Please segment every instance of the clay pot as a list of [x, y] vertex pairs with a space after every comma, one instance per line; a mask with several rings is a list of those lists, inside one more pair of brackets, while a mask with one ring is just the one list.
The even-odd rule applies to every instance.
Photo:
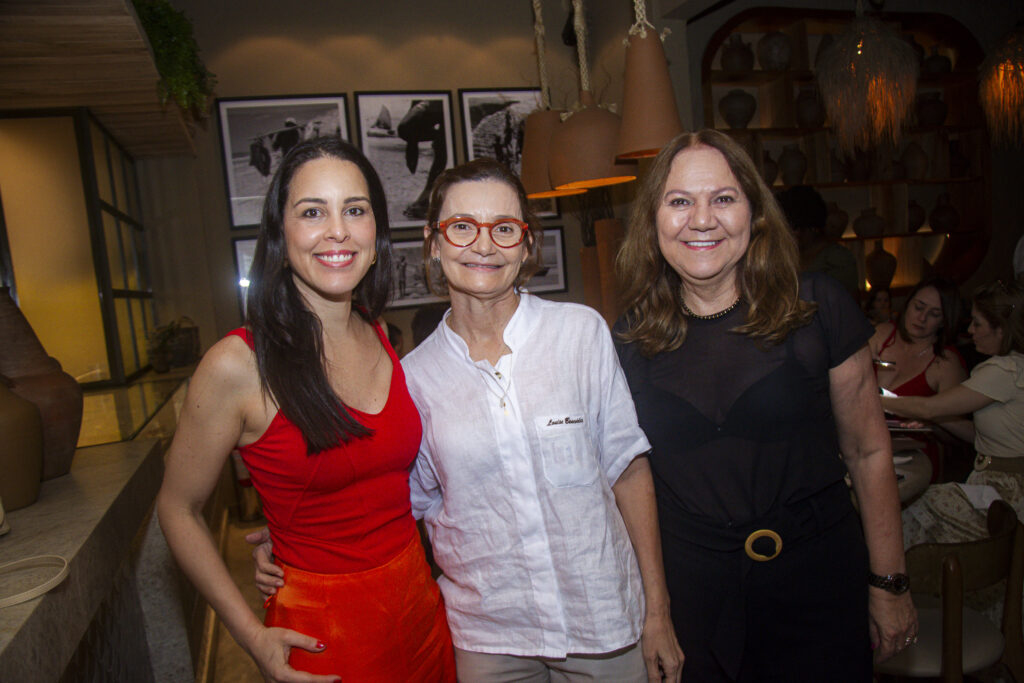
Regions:
[[863, 182], [868, 181], [871, 177], [873, 166], [872, 159], [869, 153], [857, 149], [852, 158], [847, 161], [847, 177], [850, 182]]
[[960, 221], [959, 211], [952, 205], [949, 193], [943, 193], [938, 199], [935, 207], [932, 211], [929, 217], [929, 223], [933, 232], [940, 233], [946, 233], [955, 231], [959, 225]]
[[735, 89], [725, 95], [719, 102], [718, 107], [720, 113], [731, 129], [744, 129], [753, 117], [757, 107], [757, 99], [745, 90]]
[[739, 34], [735, 34], [723, 45], [720, 62], [722, 71], [749, 71], [753, 69], [754, 65], [754, 54], [750, 44], [744, 42]]
[[808, 166], [806, 157], [796, 144], [786, 144], [780, 156], [778, 162], [781, 174], [782, 181], [784, 185], [798, 185], [802, 183]]
[[779, 71], [785, 70], [789, 67], [792, 55], [792, 42], [789, 36], [776, 30], [765, 34], [757, 43], [757, 56], [762, 70]]
[[43, 429], [39, 409], [31, 402], [15, 394], [8, 386], [9, 380], [0, 375], [0, 433], [3, 443], [0, 451], [0, 494], [5, 512], [28, 506], [37, 500], [40, 488], [43, 465]]
[[777, 163], [772, 158], [769, 151], [765, 150], [763, 154], [762, 169], [762, 176], [765, 182], [769, 187], [773, 185], [778, 174], [779, 168]]
[[878, 239], [875, 243], [874, 250], [865, 256], [865, 264], [866, 277], [872, 289], [888, 289], [894, 276], [897, 264], [897, 257], [884, 250], [882, 241]]
[[848, 225], [849, 219], [848, 214], [840, 208], [836, 202], [827, 202], [828, 212], [824, 232], [825, 237], [832, 241], [839, 240], [845, 232]]
[[919, 125], [926, 127], [941, 126], [945, 121], [948, 111], [947, 105], [941, 98], [941, 93], [935, 92], [921, 94], [917, 100], [916, 107], [917, 117]]
[[920, 229], [923, 225], [927, 217], [926, 210], [914, 200], [908, 201], [907, 216], [907, 224], [908, 232], [913, 233]]
[[0, 288], [0, 358], [0, 372], [13, 382], [12, 391], [19, 396], [35, 403], [42, 417], [44, 458], [42, 479], [48, 479], [66, 474], [70, 469], [80, 431], [83, 407], [82, 390], [74, 378], [62, 371], [59, 361], [48, 356], [28, 322], [11, 299], [6, 288]]
[[937, 76], [950, 73], [952, 69], [952, 63], [949, 57], [940, 53], [937, 46], [932, 46], [932, 54], [924, 59], [921, 65], [921, 75]]
[[862, 210], [861, 214], [853, 221], [853, 230], [858, 237], [865, 238], [869, 238], [880, 237], [885, 233], [886, 223], [885, 219], [877, 214], [875, 207], [869, 207]]
[[802, 88], [797, 98], [796, 103], [796, 118], [798, 126], [805, 128], [818, 128], [824, 125], [826, 114], [825, 109], [819, 98], [817, 91], [811, 88]]
[[922, 179], [926, 178], [929, 164], [929, 159], [923, 148], [916, 142], [911, 141], [907, 146], [901, 158], [901, 161], [905, 169], [906, 177], [910, 179]]

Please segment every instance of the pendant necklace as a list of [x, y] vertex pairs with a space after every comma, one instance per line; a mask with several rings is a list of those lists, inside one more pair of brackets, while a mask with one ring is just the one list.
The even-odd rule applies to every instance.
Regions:
[[[511, 386], [511, 378], [508, 379], [504, 386], [501, 385], [501, 381], [504, 377], [500, 371], [494, 370], [493, 375], [498, 386], [501, 391], [500, 393], [492, 387], [490, 379], [485, 379], [485, 385], [489, 392], [499, 399], [499, 407], [503, 409], [506, 415], [508, 415], [507, 401], [511, 400], [508, 394]], [[489, 376], [493, 373], [482, 369], [480, 370]]]

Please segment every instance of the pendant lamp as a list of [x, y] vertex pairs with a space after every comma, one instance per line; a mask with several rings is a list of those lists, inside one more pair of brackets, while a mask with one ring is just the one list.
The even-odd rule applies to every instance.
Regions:
[[852, 156], [856, 147], [868, 149], [884, 142], [896, 142], [914, 103], [919, 67], [917, 54], [909, 43], [893, 28], [874, 18], [864, 16], [862, 2], [858, 0], [855, 19], [823, 52], [817, 62], [816, 77], [823, 102], [840, 150]]
[[632, 181], [636, 178], [636, 169], [624, 164], [615, 164], [615, 158], [620, 122], [618, 116], [596, 105], [590, 87], [586, 59], [586, 37], [583, 9], [583, 0], [573, 0], [574, 16], [580, 72], [580, 109], [570, 114], [555, 130], [552, 136], [549, 154], [549, 171], [551, 183], [556, 189], [574, 189], [598, 187]]
[[979, 96], [993, 142], [1008, 145], [1021, 145], [1024, 141], [1024, 27], [1018, 26], [1015, 30], [1003, 37], [982, 64], [980, 73]]
[[625, 61], [623, 111], [617, 151], [618, 160], [636, 159], [656, 156], [662, 147], [683, 131], [675, 96], [661, 39], [646, 18], [644, 0], [634, 0], [635, 22], [630, 29]]
[[540, 0], [532, 0], [534, 19], [534, 28], [541, 96], [541, 106], [527, 117], [524, 124], [523, 150], [521, 157], [521, 180], [529, 198], [538, 199], [581, 194], [585, 189], [571, 189], [557, 190], [552, 188], [548, 171], [548, 153], [553, 132], [560, 123], [560, 111], [550, 110], [550, 100], [546, 66], [544, 42], [544, 29], [541, 4]]

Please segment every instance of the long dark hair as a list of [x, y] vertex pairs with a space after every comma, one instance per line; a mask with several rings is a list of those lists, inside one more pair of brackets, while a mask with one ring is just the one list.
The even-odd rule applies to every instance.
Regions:
[[794, 330], [809, 323], [816, 309], [816, 304], [799, 299], [799, 255], [796, 242], [776, 201], [744, 149], [727, 134], [705, 128], [699, 132], [681, 134], [666, 145], [656, 158], [637, 194], [628, 231], [616, 260], [616, 269], [622, 286], [629, 327], [618, 336], [627, 342], [637, 343], [643, 355], [648, 356], [678, 348], [686, 340], [687, 318], [682, 311], [682, 280], [665, 259], [658, 245], [656, 218], [673, 160], [684, 150], [702, 146], [710, 147], [721, 153], [751, 206], [751, 234], [749, 246], [740, 263], [739, 289], [749, 308], [745, 323], [734, 330], [766, 344], [779, 344]]
[[385, 195], [380, 179], [370, 163], [358, 149], [337, 137], [323, 137], [300, 142], [283, 159], [272, 181], [264, 203], [258, 239], [250, 272], [247, 299], [247, 326], [253, 335], [261, 389], [271, 395], [281, 411], [303, 434], [309, 453], [319, 453], [354, 437], [367, 436], [372, 432], [354, 419], [331, 388], [325, 369], [321, 320], [308, 307], [296, 286], [287, 262], [287, 248], [283, 228], [285, 207], [292, 179], [300, 167], [312, 160], [328, 157], [355, 163], [366, 181], [376, 225], [376, 261], [353, 292], [354, 309], [368, 321], [374, 321], [383, 310], [390, 292], [393, 256]]
[[919, 282], [908, 294], [902, 307], [897, 325], [897, 329], [900, 336], [908, 344], [911, 340], [906, 328], [906, 311], [916, 294], [925, 289], [930, 287], [936, 290], [940, 298], [940, 306], [943, 316], [943, 321], [936, 333], [936, 337], [933, 346], [933, 351], [936, 356], [943, 357], [945, 347], [955, 344], [961, 315], [960, 293], [955, 284], [943, 277], [932, 277]]

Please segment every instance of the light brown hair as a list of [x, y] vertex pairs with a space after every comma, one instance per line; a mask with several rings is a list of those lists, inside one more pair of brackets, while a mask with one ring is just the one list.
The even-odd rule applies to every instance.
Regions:
[[1024, 287], [1014, 282], [997, 281], [980, 287], [974, 294], [973, 304], [977, 312], [981, 314], [992, 327], [1002, 330], [1002, 341], [997, 355], [1006, 355], [1013, 351], [1024, 353]]
[[680, 347], [686, 338], [687, 318], [682, 309], [682, 280], [659, 250], [656, 220], [672, 163], [682, 150], [700, 146], [711, 147], [722, 154], [751, 207], [751, 234], [749, 246], [738, 265], [739, 287], [742, 299], [748, 303], [747, 319], [735, 331], [752, 337], [766, 344], [779, 344], [789, 333], [811, 321], [817, 304], [799, 299], [799, 252], [794, 238], [776, 201], [743, 148], [730, 137], [721, 132], [706, 129], [698, 132], [680, 134], [660, 152], [640, 188], [634, 204], [628, 232], [617, 258], [616, 265], [627, 313], [628, 327], [620, 336], [624, 341], [637, 343], [642, 354], [648, 357]]

